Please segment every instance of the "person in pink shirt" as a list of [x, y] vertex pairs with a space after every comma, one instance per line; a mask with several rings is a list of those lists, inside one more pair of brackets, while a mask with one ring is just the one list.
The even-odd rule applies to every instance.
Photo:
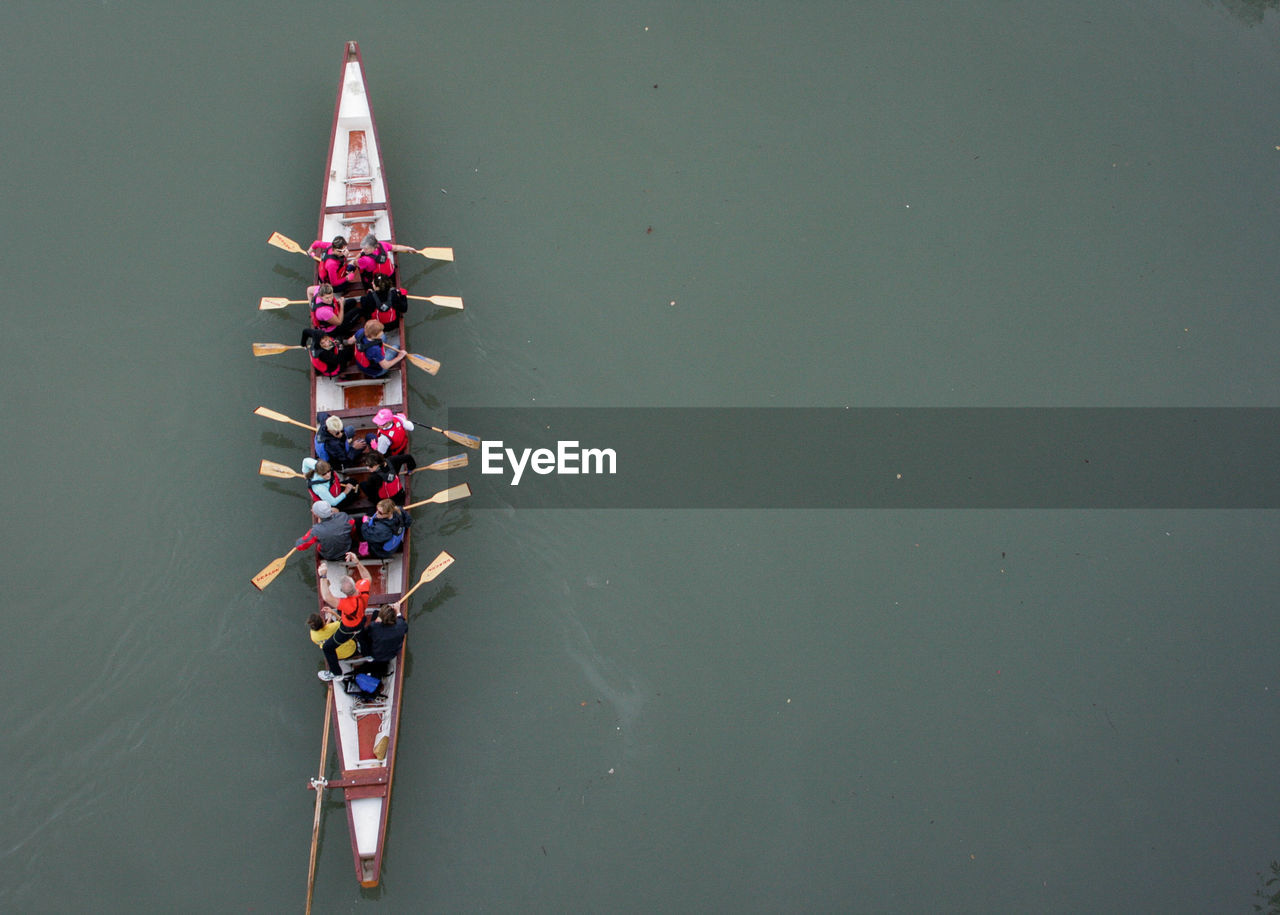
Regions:
[[368, 234], [362, 241], [360, 254], [356, 261], [356, 265], [366, 286], [371, 286], [375, 275], [393, 276], [395, 269], [394, 259], [390, 256], [394, 252], [415, 252], [411, 247], [384, 242], [378, 242], [375, 236]]
[[319, 258], [317, 265], [317, 278], [320, 283], [328, 283], [336, 288], [357, 279], [358, 270], [354, 267], [348, 264], [348, 251], [345, 237], [338, 235], [329, 244], [321, 240], [314, 241], [310, 247], [311, 254]]
[[314, 328], [326, 334], [337, 335], [343, 330], [344, 310], [344, 299], [336, 294], [331, 284], [325, 283], [307, 288], [310, 302], [311, 322]]

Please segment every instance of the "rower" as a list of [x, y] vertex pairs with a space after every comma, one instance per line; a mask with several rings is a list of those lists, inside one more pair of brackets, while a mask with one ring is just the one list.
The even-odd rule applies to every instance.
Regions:
[[373, 421], [378, 431], [369, 438], [369, 445], [378, 453], [388, 455], [394, 469], [401, 470], [394, 458], [408, 455], [410, 443], [409, 434], [415, 427], [404, 413], [394, 413], [389, 409], [384, 407], [374, 415]]
[[327, 460], [332, 466], [340, 470], [361, 464], [364, 455], [368, 452], [368, 443], [364, 438], [356, 436], [354, 426], [344, 426], [342, 418], [322, 412], [317, 414], [319, 427], [313, 441], [314, 449], [318, 459]]
[[[336, 633], [340, 624], [337, 614], [331, 609], [326, 608], [320, 613], [312, 613], [307, 622], [310, 638], [318, 648], [322, 646], [324, 642]], [[338, 660], [344, 660], [349, 658], [354, 654], [357, 647], [357, 640], [351, 639], [338, 645], [335, 653]]]
[[338, 338], [312, 327], [302, 329], [300, 344], [307, 350], [314, 370], [320, 375], [331, 377], [339, 375], [348, 363], [351, 357], [350, 348]]
[[352, 493], [359, 489], [355, 483], [343, 481], [328, 461], [308, 457], [303, 460], [302, 468], [311, 498], [316, 501], [323, 501], [336, 508]]
[[361, 526], [362, 552], [366, 552], [374, 558], [382, 559], [389, 558], [400, 552], [413, 518], [390, 499], [383, 499], [377, 503], [375, 515], [365, 516]]
[[343, 334], [344, 299], [336, 295], [333, 285], [326, 282], [308, 288], [307, 294], [310, 304], [311, 323], [313, 328], [327, 334]]
[[376, 622], [370, 622], [359, 638], [361, 645], [372, 661], [362, 669], [376, 676], [385, 677], [389, 663], [398, 655], [406, 637], [408, 625], [407, 621], [393, 605], [383, 606], [377, 615]]
[[327, 563], [318, 567], [320, 595], [326, 604], [336, 610], [339, 618], [339, 626], [336, 632], [321, 645], [329, 669], [318, 672], [318, 677], [325, 681], [331, 681], [343, 676], [337, 657], [337, 650], [342, 644], [355, 638], [364, 629], [372, 576], [354, 553], [346, 552], [345, 560], [352, 564], [360, 577], [358, 581], [346, 574], [340, 578], [337, 595], [329, 587]]
[[351, 545], [351, 534], [355, 521], [344, 513], [333, 508], [327, 501], [314, 501], [310, 507], [315, 522], [307, 533], [295, 542], [295, 549], [304, 550], [316, 545], [318, 554], [322, 560], [340, 560], [349, 553]]
[[339, 234], [329, 243], [319, 240], [313, 242], [309, 249], [313, 255], [321, 257], [317, 264], [317, 278], [320, 283], [327, 283], [335, 287], [340, 287], [348, 283], [355, 282], [359, 277], [358, 272], [354, 266], [348, 264], [349, 254], [347, 248], [347, 239]]
[[402, 318], [408, 310], [408, 302], [406, 290], [395, 287], [388, 276], [379, 274], [373, 277], [373, 288], [358, 300], [360, 312], [365, 319], [377, 319], [388, 332], [399, 327]]
[[366, 286], [371, 285], [374, 277], [378, 275], [393, 276], [395, 272], [395, 264], [391, 252], [413, 253], [416, 249], [387, 242], [379, 242], [371, 232], [361, 241], [361, 251], [356, 260], [356, 265]]
[[375, 319], [371, 319], [347, 341], [354, 346], [354, 359], [366, 377], [377, 378], [385, 376], [388, 371], [404, 359], [407, 354], [403, 352], [389, 359], [386, 356], [383, 325]]
[[362, 492], [369, 501], [375, 504], [386, 498], [398, 505], [403, 505], [406, 500], [406, 491], [399, 474], [413, 471], [416, 467], [416, 462], [410, 454], [392, 456], [390, 459], [377, 451], [369, 449], [363, 459], [363, 464], [369, 471], [365, 480], [359, 484]]

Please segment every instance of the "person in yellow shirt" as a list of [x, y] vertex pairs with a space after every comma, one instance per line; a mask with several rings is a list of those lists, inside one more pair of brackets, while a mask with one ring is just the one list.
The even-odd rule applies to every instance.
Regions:
[[[311, 640], [319, 647], [338, 630], [340, 622], [336, 614], [327, 608], [323, 613], [314, 613], [307, 619]], [[336, 649], [336, 655], [339, 660], [350, 658], [356, 651], [357, 642], [354, 638], [338, 645]]]

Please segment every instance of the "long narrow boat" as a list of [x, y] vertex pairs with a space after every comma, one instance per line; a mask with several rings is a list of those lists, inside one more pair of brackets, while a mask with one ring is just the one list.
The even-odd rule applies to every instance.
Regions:
[[[349, 695], [340, 680], [328, 685], [334, 694], [333, 730], [342, 777], [328, 780], [327, 787], [343, 789], [357, 877], [363, 887], [373, 887], [379, 883], [385, 845], [402, 704], [404, 667], [403, 646], [381, 687], [382, 698], [370, 701]], [[346, 42], [323, 185], [318, 239], [328, 240], [344, 234], [353, 250], [369, 232], [382, 242], [393, 239], [393, 227], [380, 148], [357, 42]], [[407, 364], [403, 361], [381, 379], [366, 379], [356, 370], [331, 379], [311, 372], [311, 423], [318, 426], [317, 414], [339, 415], [360, 434], [374, 430], [372, 416], [383, 407], [408, 414]], [[402, 554], [388, 560], [362, 560], [372, 576], [370, 606], [396, 601], [405, 591], [410, 565], [409, 538], [405, 539]], [[407, 349], [406, 329], [402, 320], [399, 330], [386, 333], [389, 344]], [[331, 589], [348, 569], [342, 562], [329, 562]], [[361, 295], [363, 288], [346, 290], [346, 295]], [[343, 661], [344, 673], [352, 665]]]

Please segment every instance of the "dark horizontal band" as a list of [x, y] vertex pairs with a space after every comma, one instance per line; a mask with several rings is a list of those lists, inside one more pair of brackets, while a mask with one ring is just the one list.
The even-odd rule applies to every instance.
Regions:
[[[470, 468], [455, 473], [472, 484], [474, 508], [825, 508], [1280, 509], [1280, 408], [455, 408], [448, 412], [448, 427], [482, 437], [489, 452], [474, 453]], [[523, 452], [528, 455], [517, 485], [515, 465]], [[555, 466], [559, 451], [570, 457], [564, 468]]]

